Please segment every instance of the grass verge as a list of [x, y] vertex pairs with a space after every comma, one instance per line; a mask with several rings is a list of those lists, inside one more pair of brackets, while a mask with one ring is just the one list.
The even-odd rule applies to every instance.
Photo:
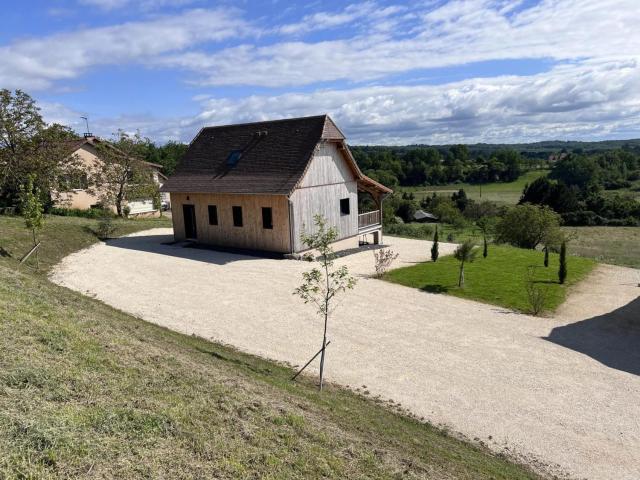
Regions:
[[[46, 273], [63, 258], [73, 252], [87, 247], [98, 241], [95, 231], [99, 220], [76, 217], [70, 217], [47, 215], [44, 222], [44, 226], [39, 235], [41, 243], [39, 255], [41, 260], [40, 265], [42, 272]], [[31, 233], [24, 227], [24, 221], [21, 217], [11, 216], [0, 216], [0, 264], [15, 265], [19, 259], [33, 247]], [[162, 227], [172, 227], [171, 220], [166, 217], [161, 218], [114, 219], [113, 223], [116, 228], [115, 236], [127, 235], [138, 231]], [[30, 257], [29, 264], [33, 263]]]
[[[330, 385], [321, 395], [308, 377], [291, 383], [291, 369], [226, 347], [149, 324], [92, 299], [51, 283], [44, 277], [6, 267], [16, 259], [6, 256], [0, 265], [0, 473], [0, 478], [359, 478], [524, 479], [539, 478], [525, 468], [403, 414], [401, 408]], [[44, 237], [51, 245], [58, 241], [60, 250], [43, 259], [48, 266], [60, 257], [93, 241], [84, 231], [86, 219], [62, 218], [49, 221]], [[17, 229], [17, 219], [1, 218], [3, 247], [22, 251], [27, 243], [18, 229], [9, 238], [5, 225]]]
[[490, 245], [488, 258], [483, 258], [479, 250], [477, 259], [473, 262], [465, 264], [465, 284], [463, 288], [458, 287], [459, 262], [451, 256], [442, 257], [436, 262], [426, 262], [390, 271], [383, 277], [389, 281], [434, 293], [444, 293], [526, 312], [531, 310], [526, 290], [526, 274], [529, 266], [536, 266], [534, 276], [535, 282], [547, 292], [546, 311], [552, 311], [564, 301], [567, 288], [586, 277], [596, 264], [594, 260], [573, 256], [568, 257], [568, 275], [565, 285], [559, 285], [557, 275], [560, 257], [556, 254], [550, 254], [549, 268], [543, 267], [543, 255], [540, 251], [527, 250], [504, 246]]
[[575, 237], [570, 244], [571, 250], [578, 255], [594, 259], [600, 262], [631, 267], [640, 268], [640, 227], [563, 227], [570, 234], [575, 233]]

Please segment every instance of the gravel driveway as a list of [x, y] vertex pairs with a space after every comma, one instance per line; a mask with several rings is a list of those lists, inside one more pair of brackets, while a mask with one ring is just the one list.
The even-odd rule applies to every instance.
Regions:
[[[433, 294], [368, 278], [373, 268], [372, 252], [361, 252], [339, 260], [360, 277], [355, 290], [345, 295], [330, 324], [326, 375], [334, 382], [368, 389], [372, 394], [395, 400], [418, 415], [530, 463], [542, 470], [589, 478], [640, 479], [640, 333], [635, 322], [640, 318], [639, 270], [601, 265], [573, 294], [554, 318], [536, 318], [449, 296]], [[313, 310], [291, 294], [309, 264], [291, 260], [271, 260], [164, 244], [172, 239], [171, 229], [157, 229], [92, 247], [65, 258], [52, 276], [55, 282], [81, 292], [91, 294], [107, 303], [159, 325], [233, 345], [248, 352], [297, 365], [303, 364], [318, 348], [321, 341], [321, 325]], [[430, 248], [429, 242], [388, 237], [384, 239], [401, 255], [395, 266], [425, 260]], [[455, 246], [441, 243], [441, 254], [450, 253]]]

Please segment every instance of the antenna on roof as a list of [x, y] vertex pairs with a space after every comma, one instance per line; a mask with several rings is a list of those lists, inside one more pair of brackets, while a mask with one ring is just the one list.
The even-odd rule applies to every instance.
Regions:
[[84, 138], [94, 137], [92, 133], [90, 133], [88, 118], [89, 117], [84, 116], [79, 117], [83, 119], [84, 119], [86, 124], [86, 131], [84, 134]]

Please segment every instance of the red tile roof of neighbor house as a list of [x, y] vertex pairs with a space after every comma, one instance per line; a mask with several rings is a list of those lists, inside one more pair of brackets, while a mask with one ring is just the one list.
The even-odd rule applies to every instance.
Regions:
[[192, 142], [176, 171], [162, 187], [162, 191], [189, 193], [288, 194], [293, 191], [303, 176], [312, 157], [316, 146], [322, 140], [339, 142], [345, 147], [347, 159], [357, 179], [367, 182], [368, 178], [361, 173], [344, 143], [345, 137], [328, 115], [315, 116], [203, 128]]

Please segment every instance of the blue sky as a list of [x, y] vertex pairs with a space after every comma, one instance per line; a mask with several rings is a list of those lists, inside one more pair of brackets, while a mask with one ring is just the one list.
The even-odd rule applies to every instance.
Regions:
[[162, 0], [51, 0], [12, 2], [4, 8], [0, 42], [0, 87], [25, 90], [38, 100], [45, 118], [83, 130], [80, 116], [89, 116], [93, 132], [106, 137], [118, 129], [138, 131], [158, 142], [173, 140], [189, 141], [202, 126], [325, 113], [331, 114], [353, 143], [382, 144], [533, 141], [549, 139], [589, 140], [640, 137], [640, 11], [636, 0], [455, 0], [332, 2]]

